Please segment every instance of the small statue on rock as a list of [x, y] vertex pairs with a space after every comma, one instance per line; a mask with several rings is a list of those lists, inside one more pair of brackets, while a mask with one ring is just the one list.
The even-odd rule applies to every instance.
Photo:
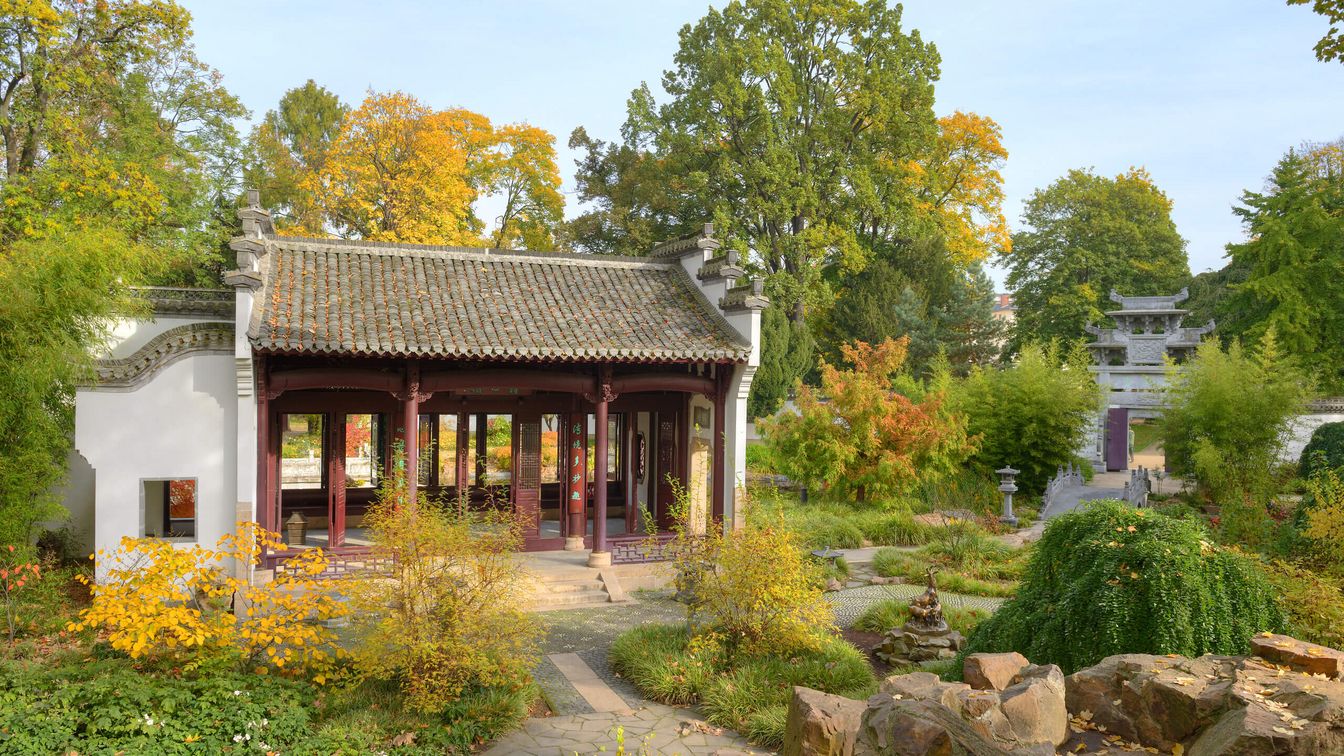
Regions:
[[911, 600], [910, 609], [912, 617], [908, 624], [913, 631], [920, 632], [930, 632], [935, 633], [946, 632], [948, 627], [944, 619], [941, 605], [938, 598], [934, 575], [936, 571], [934, 567], [927, 567], [927, 588], [925, 592]]

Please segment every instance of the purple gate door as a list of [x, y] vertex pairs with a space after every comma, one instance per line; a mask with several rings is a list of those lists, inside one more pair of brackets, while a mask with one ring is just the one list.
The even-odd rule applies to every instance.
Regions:
[[1106, 471], [1123, 471], [1128, 469], [1128, 450], [1129, 410], [1125, 408], [1109, 408], [1106, 426]]

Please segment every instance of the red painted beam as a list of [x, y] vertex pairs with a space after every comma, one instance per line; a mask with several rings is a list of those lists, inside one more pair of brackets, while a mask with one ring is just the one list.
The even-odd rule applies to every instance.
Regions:
[[381, 391], [392, 393], [400, 391], [403, 387], [403, 377], [397, 374], [361, 368], [306, 368], [273, 373], [270, 377], [269, 387], [272, 393], [311, 389], [360, 389]]
[[612, 378], [612, 392], [619, 394], [655, 391], [669, 391], [704, 394], [712, 397], [717, 389], [713, 379], [695, 375], [676, 373], [649, 373]]
[[434, 393], [477, 388], [505, 388], [538, 391], [550, 391], [574, 393], [594, 393], [595, 381], [592, 376], [527, 369], [507, 370], [494, 370], [424, 373], [421, 378], [421, 390], [428, 393]]

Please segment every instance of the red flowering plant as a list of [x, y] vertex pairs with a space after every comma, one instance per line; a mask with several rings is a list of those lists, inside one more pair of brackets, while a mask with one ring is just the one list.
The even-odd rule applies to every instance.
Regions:
[[4, 603], [8, 640], [12, 645], [17, 634], [16, 598], [19, 591], [39, 578], [40, 570], [38, 564], [29, 562], [18, 562], [15, 557], [16, 549], [14, 545], [8, 545], [0, 560], [0, 599]]

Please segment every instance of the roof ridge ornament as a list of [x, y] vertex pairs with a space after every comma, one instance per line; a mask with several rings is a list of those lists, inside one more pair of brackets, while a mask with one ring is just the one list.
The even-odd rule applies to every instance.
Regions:
[[680, 238], [656, 244], [650, 251], [649, 256], [655, 258], [675, 258], [707, 250], [717, 250], [721, 245], [714, 237], [714, 223], [705, 223], [701, 230]]
[[275, 231], [271, 213], [261, 205], [259, 191], [255, 189], [247, 189], [245, 193], [245, 206], [239, 208], [236, 214], [242, 225], [242, 235], [230, 239], [229, 246], [236, 254], [235, 260], [239, 268], [224, 275], [224, 282], [235, 287], [258, 288], [261, 284], [259, 260], [267, 253], [266, 237], [274, 235]]

